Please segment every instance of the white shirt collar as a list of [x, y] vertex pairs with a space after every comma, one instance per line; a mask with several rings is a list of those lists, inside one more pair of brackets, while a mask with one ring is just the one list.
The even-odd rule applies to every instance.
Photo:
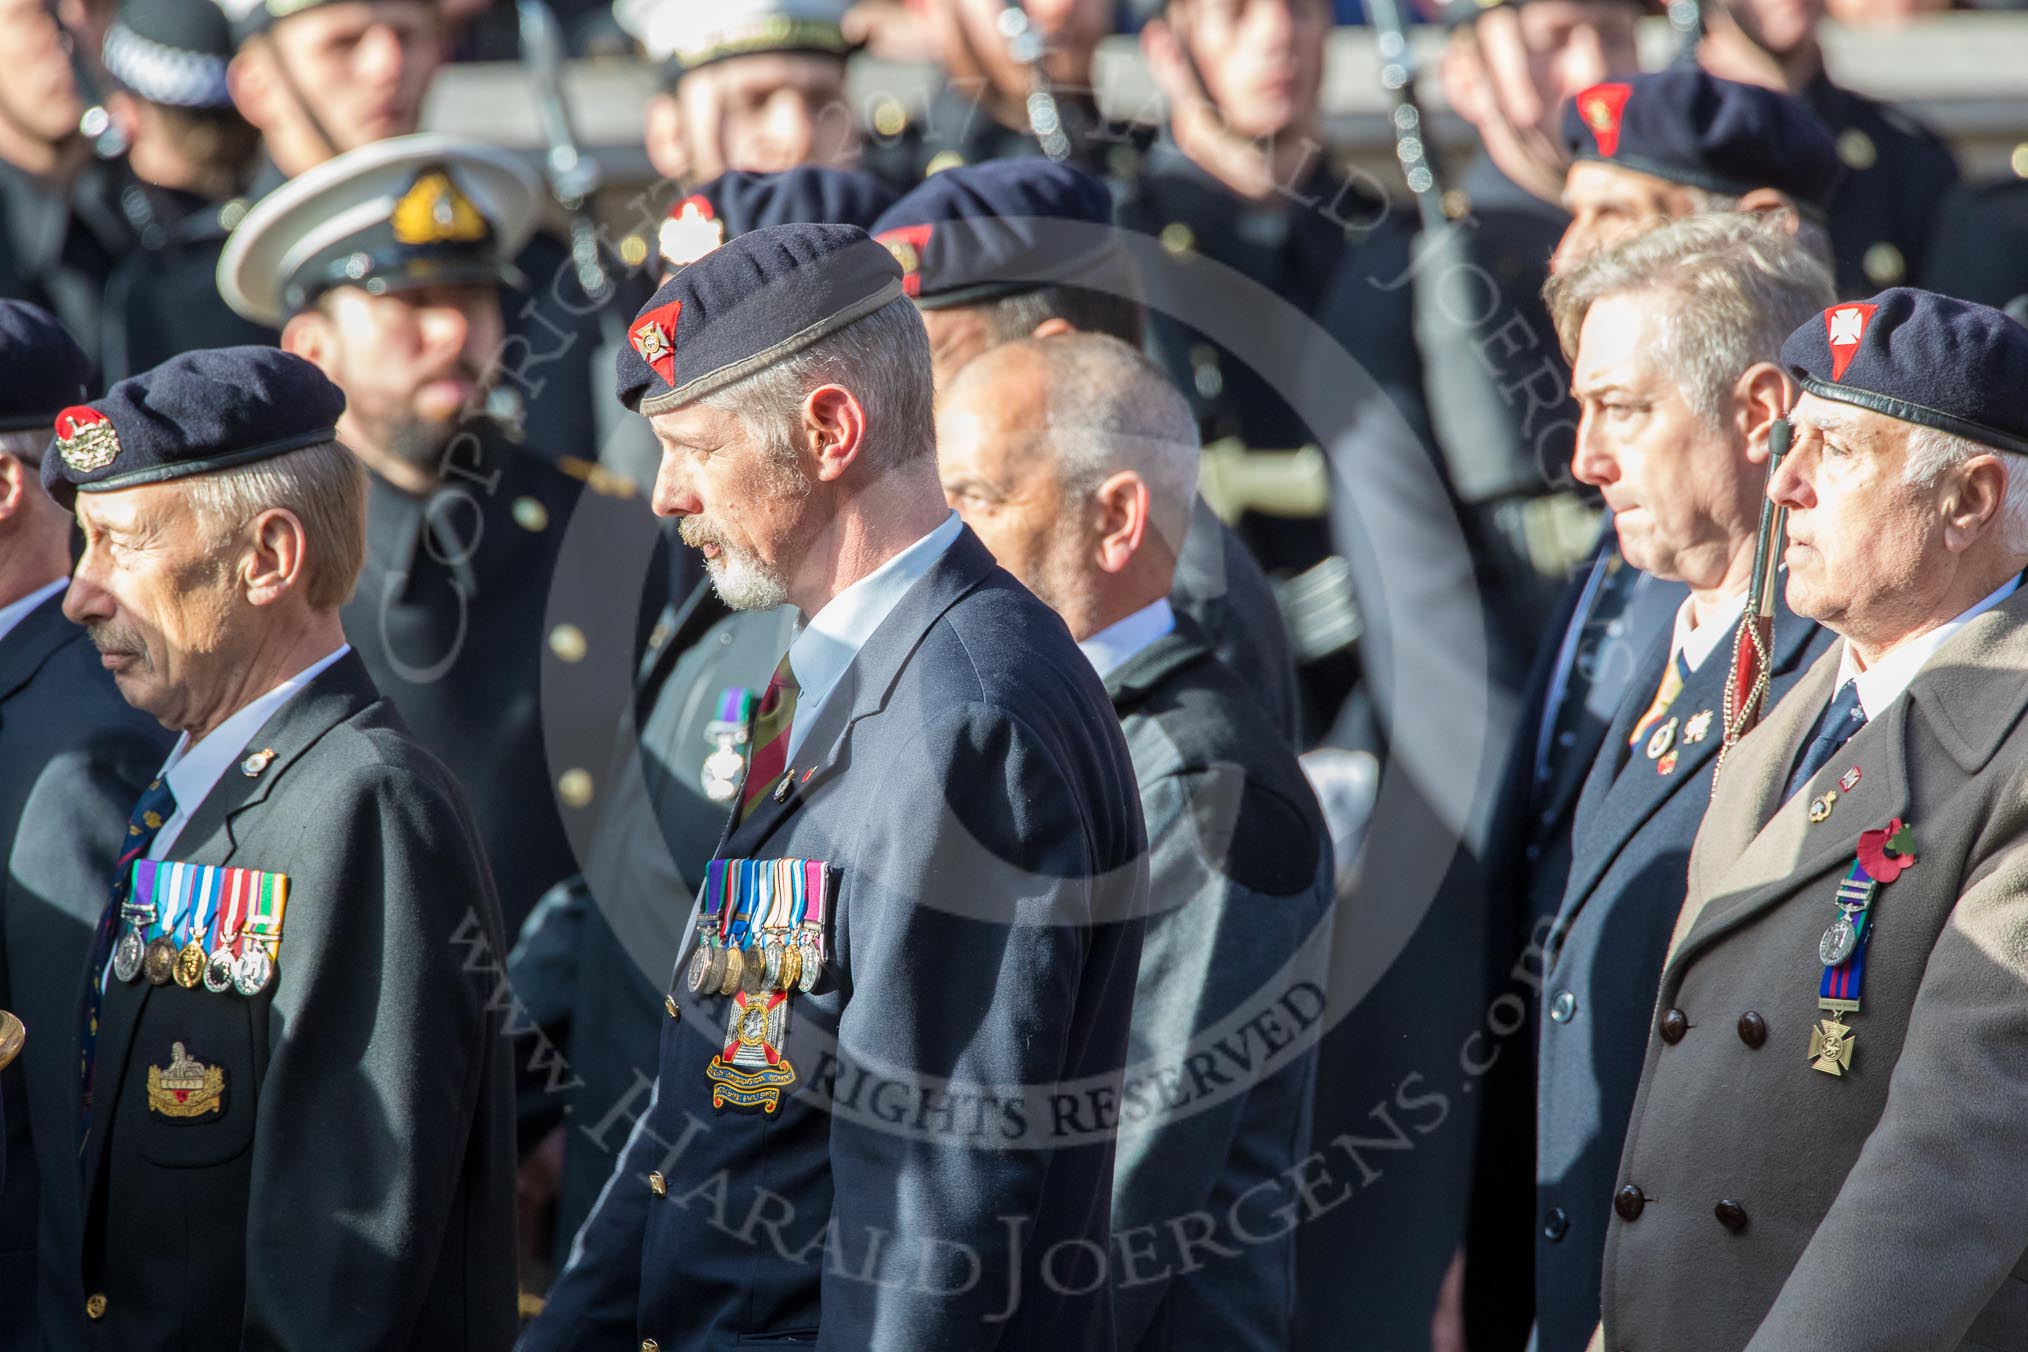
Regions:
[[297, 692], [351, 650], [349, 642], [240, 708], [200, 741], [193, 744], [186, 733], [179, 738], [163, 767], [177, 808], [154, 839], [147, 856], [152, 859], [164, 859], [185, 826], [220, 779], [273, 714]]
[[1173, 631], [1175, 627], [1173, 610], [1167, 598], [1159, 599], [1079, 642], [1078, 646], [1103, 680], [1148, 647]]
[[1743, 613], [1746, 595], [1741, 592], [1723, 602], [1719, 610], [1693, 629], [1693, 600], [1686, 597], [1679, 608], [1675, 623], [1670, 659], [1680, 652], [1689, 671], [1694, 672], [1737, 630], [1737, 622]]
[[963, 525], [953, 510], [940, 525], [831, 599], [806, 624], [791, 643], [787, 656], [799, 690], [785, 759], [792, 765], [808, 730], [859, 651], [911, 587], [923, 577], [958, 537]]
[[1890, 649], [1863, 672], [1849, 642], [1844, 643], [1835, 691], [1848, 680], [1855, 682], [1859, 702], [1868, 719], [1877, 718], [1911, 684], [1928, 660], [1971, 620], [2008, 598], [2017, 589], [2020, 580], [2018, 574], [1961, 614], [1937, 628]]
[[0, 607], [0, 639], [3, 639], [45, 601], [65, 590], [69, 579], [65, 577], [51, 582], [16, 601]]

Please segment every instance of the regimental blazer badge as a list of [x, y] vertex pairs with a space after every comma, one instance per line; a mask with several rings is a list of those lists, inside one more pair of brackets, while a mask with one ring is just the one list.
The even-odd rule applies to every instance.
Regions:
[[170, 1118], [191, 1119], [222, 1113], [225, 1078], [222, 1068], [203, 1064], [188, 1053], [184, 1043], [173, 1042], [170, 1063], [167, 1067], [150, 1066], [147, 1071], [148, 1110]]
[[726, 1046], [708, 1065], [705, 1075], [712, 1084], [712, 1106], [760, 1107], [769, 1114], [777, 1110], [782, 1094], [796, 1081], [795, 1068], [779, 1050], [783, 1037], [788, 996], [783, 990], [751, 995], [742, 990], [732, 996]]

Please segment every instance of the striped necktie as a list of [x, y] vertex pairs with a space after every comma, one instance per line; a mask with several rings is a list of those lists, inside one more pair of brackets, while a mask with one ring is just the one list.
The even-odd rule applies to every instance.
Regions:
[[1855, 680], [1848, 679], [1840, 687], [1820, 719], [1812, 738], [1803, 749], [1787, 784], [1783, 799], [1784, 803], [1812, 780], [1815, 775], [1867, 720], [1860, 702]]
[[1665, 671], [1653, 701], [1634, 727], [1628, 739], [1629, 748], [1639, 747], [1663, 718], [1685, 685], [1689, 671], [1682, 650], [1677, 649]]
[[779, 663], [755, 714], [749, 743], [756, 747], [749, 765], [736, 824], [744, 821], [759, 798], [773, 787], [785, 769], [792, 721], [799, 688], [790, 665], [789, 657], [786, 653]]
[[81, 1146], [89, 1137], [92, 1104], [96, 1045], [106, 966], [110, 959], [114, 938], [130, 888], [133, 863], [144, 856], [166, 821], [176, 813], [176, 802], [166, 775], [151, 782], [132, 811], [115, 870], [111, 897], [96, 929], [80, 1026], [82, 1104], [83, 1108]]

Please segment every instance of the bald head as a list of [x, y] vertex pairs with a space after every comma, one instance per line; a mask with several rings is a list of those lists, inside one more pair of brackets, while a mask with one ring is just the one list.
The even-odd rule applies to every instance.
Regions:
[[1000, 345], [968, 364], [953, 381], [939, 406], [939, 467], [948, 500], [1012, 573], [1062, 615], [1080, 639], [1168, 594], [1195, 492], [1199, 445], [1188, 405], [1161, 372], [1136, 351], [1111, 336], [1070, 333]]

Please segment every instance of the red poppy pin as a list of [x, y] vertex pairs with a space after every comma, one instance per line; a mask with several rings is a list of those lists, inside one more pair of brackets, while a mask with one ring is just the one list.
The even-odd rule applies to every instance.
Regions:
[[1887, 827], [1861, 832], [1857, 847], [1857, 859], [1872, 879], [1883, 884], [1896, 880], [1904, 870], [1917, 862], [1915, 841], [1910, 830], [1899, 817], [1891, 820]]

